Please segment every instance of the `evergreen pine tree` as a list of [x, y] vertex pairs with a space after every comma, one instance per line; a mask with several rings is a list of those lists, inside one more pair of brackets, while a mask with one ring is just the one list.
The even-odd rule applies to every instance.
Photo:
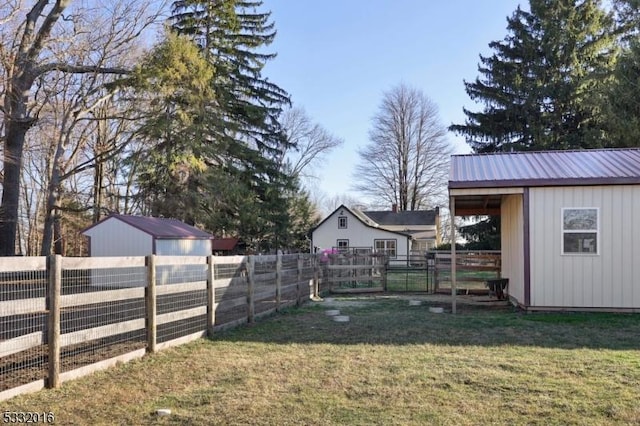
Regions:
[[[278, 120], [283, 106], [290, 102], [285, 91], [262, 76], [262, 67], [276, 55], [262, 52], [275, 38], [274, 24], [270, 20], [270, 14], [258, 12], [262, 1], [228, 0], [211, 0], [207, 1], [181, 0], [173, 3], [172, 26], [177, 32], [190, 36], [202, 48], [204, 57], [215, 67], [215, 77], [211, 82], [217, 104], [209, 113], [217, 118], [217, 126], [207, 135], [203, 136], [211, 150], [211, 166], [218, 167], [244, 196], [239, 198], [233, 194], [216, 194], [214, 210], [226, 211], [227, 218], [212, 218], [211, 228], [215, 229], [224, 226], [227, 233], [236, 233], [256, 248], [262, 248], [260, 241], [269, 240], [267, 246], [274, 248], [276, 236], [285, 229], [288, 221], [288, 199], [283, 195], [290, 192], [293, 181], [280, 171], [277, 160], [288, 143]], [[251, 200], [252, 206], [248, 210], [246, 200]]]
[[508, 20], [508, 34], [504, 40], [489, 43], [494, 52], [491, 56], [480, 56], [479, 76], [474, 82], [465, 82], [466, 90], [472, 99], [485, 105], [481, 112], [464, 111], [467, 116], [465, 124], [452, 125], [449, 129], [465, 136], [468, 142], [476, 152], [589, 148], [602, 146], [605, 134], [602, 114], [597, 97], [602, 93], [613, 68], [616, 54], [612, 17], [601, 6], [599, 0], [530, 0], [530, 11], [518, 8]]

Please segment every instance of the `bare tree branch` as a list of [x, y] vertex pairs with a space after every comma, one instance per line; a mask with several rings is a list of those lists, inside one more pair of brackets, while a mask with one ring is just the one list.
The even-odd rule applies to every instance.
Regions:
[[453, 150], [446, 139], [446, 129], [439, 121], [437, 106], [419, 90], [400, 84], [384, 94], [379, 110], [374, 117], [369, 135], [370, 142], [363, 148], [359, 150], [360, 162], [356, 167], [354, 177], [355, 181], [354, 190], [372, 198], [375, 205], [388, 207], [392, 204], [396, 204], [399, 210], [419, 210], [437, 206], [441, 201], [441, 195], [446, 188], [449, 157]]
[[291, 175], [297, 177], [312, 177], [313, 168], [321, 163], [327, 154], [344, 143], [343, 140], [333, 135], [320, 125], [312, 121], [303, 108], [299, 107], [295, 107], [285, 111], [280, 118], [281, 124], [285, 131], [288, 141], [296, 147], [286, 152], [281, 160], [281, 164], [286, 167]]

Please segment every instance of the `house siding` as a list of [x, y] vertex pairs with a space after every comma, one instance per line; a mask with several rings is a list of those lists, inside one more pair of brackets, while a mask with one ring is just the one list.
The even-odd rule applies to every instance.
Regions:
[[115, 218], [106, 220], [97, 226], [85, 231], [85, 234], [90, 237], [90, 250], [91, 256], [143, 256], [151, 254], [153, 241], [151, 236], [146, 233]]
[[[640, 185], [552, 187], [530, 188], [531, 289], [531, 307], [596, 308], [640, 308], [640, 253], [640, 249], [637, 243], [640, 239]], [[593, 207], [599, 210], [598, 254], [562, 254], [562, 208]]]
[[[341, 215], [341, 209], [338, 209], [331, 215], [318, 227], [312, 233], [313, 246], [322, 249], [328, 249], [337, 246], [337, 239], [348, 239], [350, 247], [374, 247], [374, 240], [383, 239], [390, 240], [392, 239], [397, 241], [397, 256], [407, 256], [407, 249], [408, 237], [395, 233], [379, 229], [372, 228], [363, 224], [357, 217], [345, 209]], [[347, 229], [338, 229], [338, 217], [347, 216]]]
[[507, 195], [502, 198], [501, 205], [501, 277], [509, 279], [508, 294], [520, 304], [525, 303], [524, 273], [524, 227], [523, 204], [523, 197], [520, 193], [516, 195]]

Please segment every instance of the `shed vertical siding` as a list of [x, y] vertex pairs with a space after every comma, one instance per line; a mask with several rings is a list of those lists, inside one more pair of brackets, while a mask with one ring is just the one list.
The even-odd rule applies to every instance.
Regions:
[[[596, 308], [640, 308], [640, 246], [640, 185], [619, 185], [615, 186], [592, 186], [531, 188], [531, 210], [530, 219], [531, 241], [531, 307]], [[599, 219], [598, 254], [562, 255], [562, 208], [594, 207], [599, 209]]]
[[178, 255], [195, 256], [207, 256], [212, 253], [211, 246], [211, 240], [193, 239], [156, 239], [156, 250], [155, 254], [160, 255], [174, 256]]
[[90, 250], [91, 256], [145, 256], [152, 253], [152, 237], [146, 233], [127, 224], [117, 219], [113, 218], [105, 221], [98, 226], [92, 228], [86, 231], [86, 235], [90, 236]]
[[524, 304], [524, 231], [523, 208], [523, 196], [519, 194], [503, 196], [501, 203], [501, 250], [502, 266], [501, 275], [505, 278], [509, 278], [509, 284], [508, 293], [520, 303]]

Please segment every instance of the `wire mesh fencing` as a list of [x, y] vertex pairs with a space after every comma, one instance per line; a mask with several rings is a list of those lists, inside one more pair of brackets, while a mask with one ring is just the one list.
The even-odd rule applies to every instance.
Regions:
[[107, 258], [62, 258], [60, 290], [60, 372], [64, 373], [70, 371], [146, 347], [145, 318], [145, 290], [147, 275], [144, 257], [119, 259]]
[[35, 257], [33, 258], [0, 258], [0, 308], [0, 392], [38, 380], [46, 379], [47, 355], [46, 341], [48, 277], [45, 257]]
[[279, 255], [275, 256], [234, 256], [226, 257], [154, 256], [117, 258], [113, 257], [75, 258], [57, 256], [33, 258], [0, 258], [0, 401], [27, 389], [36, 390], [45, 386], [56, 387], [62, 382], [107, 366], [206, 335], [214, 330], [252, 321], [256, 318], [302, 302], [318, 292], [320, 274], [314, 255]]

